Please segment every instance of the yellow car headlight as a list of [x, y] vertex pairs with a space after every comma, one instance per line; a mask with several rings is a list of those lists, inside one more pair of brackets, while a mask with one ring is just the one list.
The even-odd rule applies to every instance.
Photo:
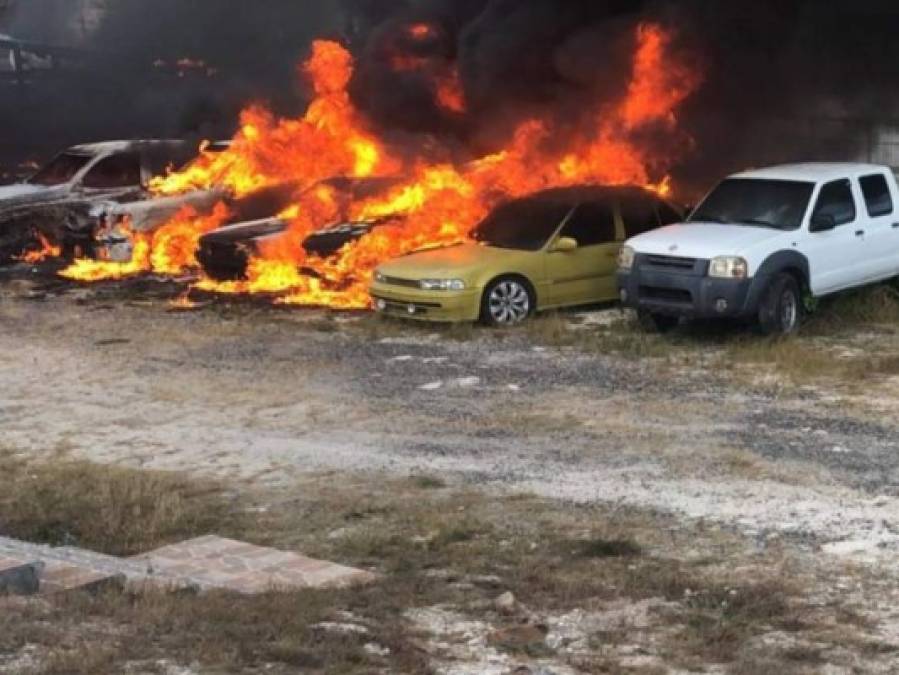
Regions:
[[746, 279], [748, 276], [748, 263], [744, 258], [732, 256], [720, 256], [711, 260], [709, 271], [709, 276], [714, 278], [733, 279]]
[[422, 290], [431, 291], [460, 291], [466, 288], [465, 281], [458, 279], [427, 279], [419, 281], [419, 286]]

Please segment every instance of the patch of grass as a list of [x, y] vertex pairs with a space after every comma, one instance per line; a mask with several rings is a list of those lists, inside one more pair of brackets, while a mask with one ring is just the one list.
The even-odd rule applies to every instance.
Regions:
[[436, 323], [424, 322], [372, 313], [358, 321], [358, 329], [372, 341], [377, 341], [393, 338], [425, 338], [437, 334], [443, 339], [458, 342], [465, 342], [470, 341], [482, 335], [495, 336], [495, 333], [472, 322], [448, 323]]
[[655, 358], [665, 358], [683, 351], [677, 336], [665, 336], [649, 333], [640, 328], [634, 317], [611, 322], [608, 326], [584, 327], [573, 327], [572, 317], [562, 312], [549, 312], [534, 317], [522, 327], [531, 341], [542, 346], [555, 347], [572, 347], [591, 353], [614, 354], [628, 359]]
[[[763, 372], [785, 379], [795, 384], [800, 384], [829, 379], [851, 383], [870, 376], [887, 376], [899, 374], [899, 353], [872, 354], [864, 351], [858, 354], [841, 352], [832, 345], [824, 345], [805, 334], [786, 338], [769, 339], [737, 340], [731, 343], [724, 352], [723, 360], [726, 365], [732, 368], [749, 365], [764, 368]], [[753, 375], [760, 375], [757, 367]]]
[[49, 463], [29, 463], [7, 456], [0, 459], [0, 534], [30, 541], [59, 545], [74, 545], [113, 555], [131, 555], [147, 551], [172, 542], [212, 532], [242, 532], [241, 516], [219, 485], [188, 480], [173, 474], [100, 465], [61, 458]]
[[899, 284], [893, 283], [873, 286], [843, 293], [822, 301], [808, 320], [807, 331], [814, 333], [830, 333], [846, 329], [857, 329], [861, 326], [882, 325], [893, 326], [899, 329]]
[[823, 376], [828, 373], [834, 374], [839, 365], [838, 360], [833, 353], [801, 336], [774, 339], [757, 337], [737, 339], [728, 344], [723, 356], [724, 363], [732, 368], [742, 365], [765, 365], [767, 371], [794, 381], [803, 381]]
[[[343, 632], [317, 626], [323, 622], [340, 622], [332, 607], [353, 605], [353, 591], [309, 591], [240, 596], [224, 593], [207, 593], [199, 596], [153, 592], [134, 594], [69, 595], [57, 600], [57, 609], [48, 611], [44, 618], [57, 620], [63, 629], [73, 628], [76, 621], [87, 622], [88, 640], [64, 641], [52, 647], [38, 672], [42, 675], [92, 675], [103, 672], [122, 672], [124, 662], [152, 662], [161, 659], [184, 666], [199, 661], [210, 671], [291, 673], [295, 672], [360, 673], [377, 669], [380, 658], [366, 653], [363, 646], [371, 641], [390, 649], [391, 661], [401, 672], [426, 673], [424, 658], [391, 626], [362, 619], [359, 623], [366, 633]], [[100, 647], [102, 636], [113, 633], [131, 638], [116, 640], [107, 647]]]
[[635, 557], [642, 554], [642, 548], [636, 543], [630, 540], [594, 538], [581, 543], [579, 549], [582, 556], [589, 558], [614, 558]]
[[802, 624], [791, 604], [798, 594], [796, 590], [776, 581], [750, 581], [733, 587], [718, 583], [708, 585], [692, 591], [685, 601], [686, 611], [681, 618], [684, 622], [684, 638], [690, 643], [692, 652], [716, 663], [723, 663], [732, 660], [737, 649], [751, 638], [769, 630], [794, 630]]
[[437, 490], [446, 488], [448, 483], [439, 477], [428, 475], [421, 475], [419, 476], [413, 476], [411, 479], [414, 486], [420, 489], [427, 490]]

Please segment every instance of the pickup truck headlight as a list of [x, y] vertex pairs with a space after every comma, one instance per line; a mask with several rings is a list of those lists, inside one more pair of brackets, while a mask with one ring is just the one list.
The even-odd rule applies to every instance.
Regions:
[[635, 250], [629, 246], [624, 246], [619, 250], [618, 261], [618, 266], [621, 271], [629, 271], [633, 268], [635, 257]]
[[731, 256], [722, 256], [712, 259], [709, 270], [709, 276], [714, 278], [731, 279], [744, 279], [748, 277], [748, 263], [744, 258]]
[[426, 279], [420, 281], [419, 285], [422, 290], [429, 291], [460, 291], [466, 288], [464, 281], [457, 279]]

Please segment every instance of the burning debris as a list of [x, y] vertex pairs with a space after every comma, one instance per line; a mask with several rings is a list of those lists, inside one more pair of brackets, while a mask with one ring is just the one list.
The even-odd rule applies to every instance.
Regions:
[[181, 164], [194, 153], [189, 144], [178, 141], [122, 141], [76, 146], [63, 152], [24, 182], [0, 188], [0, 260], [16, 258], [34, 262], [55, 255], [71, 257], [82, 255], [103, 259], [131, 260], [132, 234], [152, 232], [170, 222], [175, 215], [188, 206], [194, 209], [193, 214], [212, 209], [222, 194], [211, 190], [190, 192], [168, 199], [150, 200], [146, 186], [153, 177], [164, 174], [167, 168]]
[[[240, 254], [234, 279], [216, 281], [230, 275], [216, 274], [199, 281], [198, 288], [223, 293], [278, 293], [280, 303], [321, 304], [346, 308], [368, 306], [367, 286], [375, 266], [387, 259], [417, 250], [465, 241], [471, 228], [500, 201], [554, 187], [583, 184], [642, 185], [663, 193], [668, 190], [667, 169], [675, 158], [668, 148], [689, 148], [689, 140], [677, 127], [676, 110], [701, 82], [701, 76], [675, 48], [673, 31], [660, 24], [643, 23], [632, 28], [628, 81], [617, 97], [595, 101], [578, 116], [561, 120], [554, 115], [532, 116], [520, 122], [504, 146], [478, 157], [452, 161], [459, 148], [433, 138], [427, 147], [413, 149], [380, 132], [354, 104], [348, 90], [353, 75], [354, 59], [340, 43], [318, 40], [302, 70], [316, 96], [301, 119], [280, 119], [257, 105], [243, 112], [241, 129], [226, 150], [204, 154], [184, 170], [150, 182], [150, 190], [161, 200], [209, 190], [225, 190], [230, 198], [220, 200], [210, 215], [184, 208], [149, 236], [131, 221], [117, 229], [134, 251], [130, 261], [79, 259], [62, 274], [68, 278], [87, 282], [149, 272], [178, 275], [197, 267], [196, 251], [204, 240], [207, 259], [214, 244], [237, 245]], [[233, 201], [287, 185], [291, 195], [274, 214], [277, 219], [208, 234], [234, 219]], [[415, 44], [439, 39], [425, 23], [406, 26], [406, 39]], [[337, 235], [338, 247], [303, 246], [316, 233], [318, 238]], [[374, 180], [375, 189], [361, 195], [349, 186], [361, 180]], [[415, 70], [431, 68], [423, 62], [411, 64]], [[347, 177], [343, 184], [332, 177]]]

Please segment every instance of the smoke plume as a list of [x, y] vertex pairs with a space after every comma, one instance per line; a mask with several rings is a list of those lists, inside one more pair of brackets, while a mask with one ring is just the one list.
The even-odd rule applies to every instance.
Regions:
[[[606, 0], [338, 0], [323, 2], [222, 0], [188, 3], [181, 0], [109, 0], [103, 21], [78, 45], [91, 52], [84, 67], [53, 86], [34, 85], [17, 96], [12, 88], [0, 98], [0, 126], [16, 129], [18, 138], [0, 146], [0, 155], [52, 150], [72, 142], [116, 136], [227, 136], [233, 131], [239, 109], [250, 102], [264, 102], [282, 115], [300, 114], [308, 97], [294, 68], [314, 37], [334, 37], [350, 45], [359, 63], [351, 91], [359, 107], [386, 133], [418, 139], [433, 137], [473, 154], [498, 146], [516, 123], [530, 116], [552, 119], [559, 132], [583, 122], [584, 114], [619, 96], [627, 81], [635, 26], [653, 20], [674, 29], [680, 49], [702, 73], [704, 83], [681, 112], [679, 124], [694, 142], [676, 167], [675, 178], [692, 187], [704, 185], [725, 171], [782, 160], [850, 158], [859, 152], [864, 130], [894, 123], [899, 96], [899, 8], [893, 0]], [[53, 43], [66, 43], [81, 3], [75, 0], [19, 0], [0, 21], [0, 32]], [[434, 82], [456, 77], [465, 110], [435, 103]], [[188, 73], [183, 77], [152, 64], [173, 64], [185, 58], [204, 62], [213, 75]], [[429, 25], [428, 34], [412, 39], [409, 26]]]

